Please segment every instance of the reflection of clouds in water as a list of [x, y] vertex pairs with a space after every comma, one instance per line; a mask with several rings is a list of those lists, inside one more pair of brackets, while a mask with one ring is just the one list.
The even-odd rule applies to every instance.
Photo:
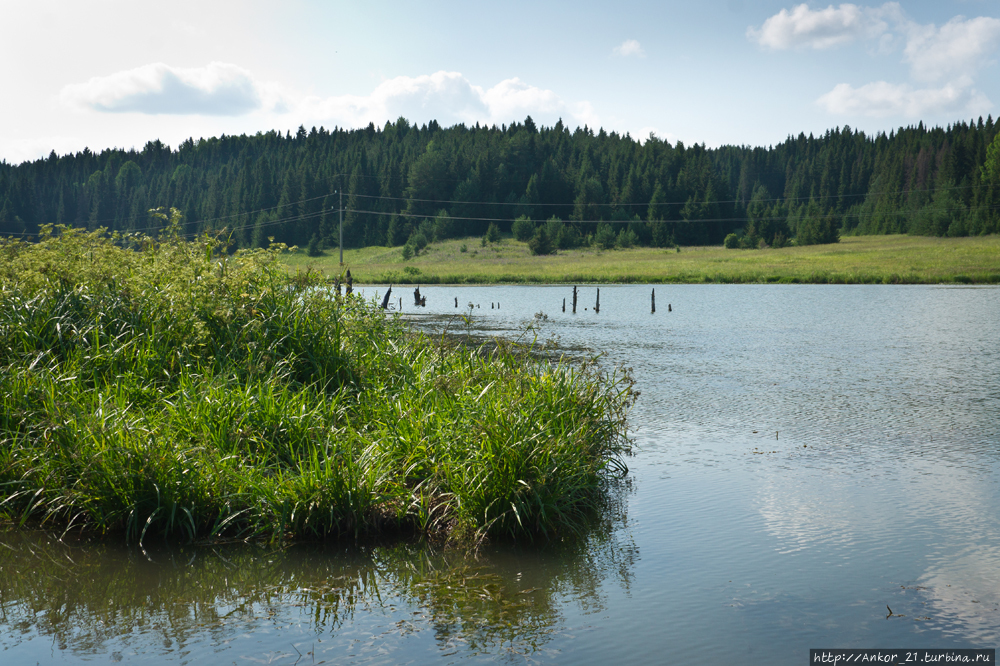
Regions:
[[780, 554], [787, 554], [823, 544], [830, 545], [851, 546], [856, 540], [855, 532], [857, 517], [850, 506], [830, 500], [826, 495], [809, 495], [819, 490], [813, 486], [783, 484], [778, 477], [765, 483], [758, 492], [756, 501], [767, 532], [776, 538], [778, 542], [776, 549]]
[[[756, 456], [758, 483], [756, 502], [769, 532], [794, 550], [822, 542], [851, 543], [856, 539], [882, 545], [886, 539], [915, 539], [914, 547], [925, 547], [924, 556], [935, 557], [943, 555], [948, 548], [966, 544], [971, 539], [997, 539], [998, 531], [995, 522], [995, 492], [993, 474], [982, 474], [958, 467], [942, 466], [939, 461], [921, 457], [900, 455], [894, 463], [890, 463], [861, 476], [849, 460], [838, 461], [827, 452], [814, 448]], [[816, 458], [815, 470], [805, 475], [795, 471], [787, 464], [793, 455], [799, 458], [795, 466], [812, 466], [810, 457]]]
[[[848, 561], [863, 548], [884, 549], [883, 538], [896, 538], [900, 520], [898, 502], [885, 503], [883, 493], [889, 486], [898, 487], [899, 481], [893, 470], [879, 470], [880, 477], [892, 476], [892, 480], [877, 481], [869, 478], [859, 479], [853, 461], [831, 461], [829, 452], [819, 448], [792, 448], [792, 444], [779, 442], [772, 444], [776, 453], [751, 454], [758, 480], [755, 501], [765, 529], [776, 541], [775, 550], [782, 555], [810, 549], [822, 549]], [[813, 470], [803, 473], [803, 468], [815, 466]]]
[[993, 646], [1000, 642], [1000, 549], [995, 545], [971, 545], [963, 554], [931, 568], [918, 579], [918, 585], [927, 589], [919, 591], [922, 602], [914, 607], [914, 613], [923, 613], [929, 626], [946, 633], [957, 633], [973, 643]]
[[[991, 645], [1000, 641], [1000, 549], [1000, 537], [995, 518], [996, 492], [995, 474], [983, 474], [941, 466], [939, 462], [925, 459], [905, 458], [867, 479], [816, 473], [812, 479], [797, 478], [793, 484], [777, 459], [759, 461], [760, 484], [755, 499], [766, 532], [776, 540], [775, 550], [782, 555], [816, 549], [834, 566], [860, 562], [869, 576], [876, 579], [889, 575], [904, 575], [911, 583], [901, 584], [889, 600], [893, 612], [921, 624], [927, 629]], [[905, 567], [913, 567], [912, 576]]]

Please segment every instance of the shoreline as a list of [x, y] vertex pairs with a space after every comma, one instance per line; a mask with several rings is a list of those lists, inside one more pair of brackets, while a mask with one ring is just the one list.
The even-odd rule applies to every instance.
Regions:
[[566, 250], [550, 256], [531, 256], [526, 244], [509, 238], [483, 248], [476, 238], [449, 240], [429, 245], [421, 255], [404, 262], [400, 248], [372, 247], [346, 250], [344, 267], [339, 266], [337, 250], [331, 250], [321, 257], [308, 257], [303, 250], [282, 259], [288, 271], [315, 271], [332, 278], [349, 268], [357, 284], [499, 285], [572, 284], [950, 284], [989, 285], [1000, 284], [1000, 236], [945, 238], [896, 235], [846, 237], [837, 244], [755, 250], [724, 249], [720, 246], [685, 247], [677, 249], [641, 248], [600, 251], [589, 248]]

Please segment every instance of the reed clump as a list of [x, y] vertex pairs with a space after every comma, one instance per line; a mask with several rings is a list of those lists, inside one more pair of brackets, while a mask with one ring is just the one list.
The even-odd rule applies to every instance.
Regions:
[[529, 538], [580, 531], [601, 501], [603, 483], [623, 466], [629, 448], [624, 417], [634, 395], [628, 374], [534, 359], [502, 343], [487, 349], [433, 339], [410, 331], [400, 319], [355, 296], [339, 297], [317, 273], [289, 274], [279, 259], [283, 247], [229, 254], [215, 238], [186, 241], [169, 231], [158, 239], [47, 226], [38, 242], [0, 241], [0, 519], [15, 525], [116, 533], [140, 542], [154, 535], [185, 540], [258, 537], [303, 539], [391, 533], [441, 535], [472, 542], [486, 538]]

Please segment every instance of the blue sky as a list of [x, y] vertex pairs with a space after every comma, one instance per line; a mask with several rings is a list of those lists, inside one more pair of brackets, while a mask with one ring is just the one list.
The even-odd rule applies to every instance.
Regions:
[[770, 145], [798, 132], [817, 133], [845, 124], [873, 133], [923, 121], [934, 126], [999, 112], [1000, 95], [1000, 1], [954, 1], [835, 5], [748, 1], [573, 3], [366, 2], [182, 0], [159, 4], [117, 0], [0, 2], [0, 92], [0, 158], [11, 163], [85, 148], [138, 147], [155, 138], [174, 146], [186, 138], [318, 126], [354, 127], [382, 123], [402, 115], [413, 121], [504, 123], [529, 116], [548, 126], [561, 117], [571, 127], [587, 124], [642, 138], [650, 134], [685, 143]]

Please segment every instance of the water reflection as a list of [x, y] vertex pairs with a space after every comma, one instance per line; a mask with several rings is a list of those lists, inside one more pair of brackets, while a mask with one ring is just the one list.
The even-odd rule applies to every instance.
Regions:
[[[582, 610], [602, 609], [609, 580], [628, 590], [639, 551], [622, 528], [628, 484], [613, 487], [607, 510], [583, 538], [534, 549], [491, 549], [476, 554], [420, 544], [334, 546], [320, 545], [273, 546], [238, 544], [137, 550], [104, 542], [70, 543], [43, 533], [1, 533], [0, 540], [0, 639], [7, 654], [35, 659], [40, 652], [59, 651], [81, 660], [108, 653], [116, 660], [153, 655], [183, 662], [226, 651], [225, 660], [292, 660], [307, 653], [310, 660], [365, 660], [405, 649], [409, 660], [445, 655], [474, 656], [529, 655], [544, 651], [551, 638], [562, 630], [564, 599], [574, 599]], [[415, 636], [425, 648], [414, 651]]]
[[[656, 286], [659, 312], [649, 315], [649, 287], [601, 287], [601, 315], [581, 309], [593, 303], [593, 286], [587, 287], [577, 316], [560, 308], [571, 287], [426, 287], [427, 307], [417, 310], [404, 303], [404, 315], [436, 334], [519, 336], [529, 322], [533, 342], [558, 341], [553, 350], [633, 366], [641, 395], [631, 414], [640, 451], [629, 462], [632, 482], [612, 493], [609, 508], [585, 539], [550, 549], [496, 549], [474, 557], [424, 546], [175, 549], [143, 554], [106, 545], [45, 547], [39, 537], [0, 536], [0, 635], [5, 663], [82, 661], [102, 653], [114, 659], [272, 663], [430, 663], [498, 660], [573, 663], [802, 663], [812, 646], [994, 647], [1000, 635], [1000, 289], [870, 286]], [[453, 299], [483, 304], [467, 327]]]

